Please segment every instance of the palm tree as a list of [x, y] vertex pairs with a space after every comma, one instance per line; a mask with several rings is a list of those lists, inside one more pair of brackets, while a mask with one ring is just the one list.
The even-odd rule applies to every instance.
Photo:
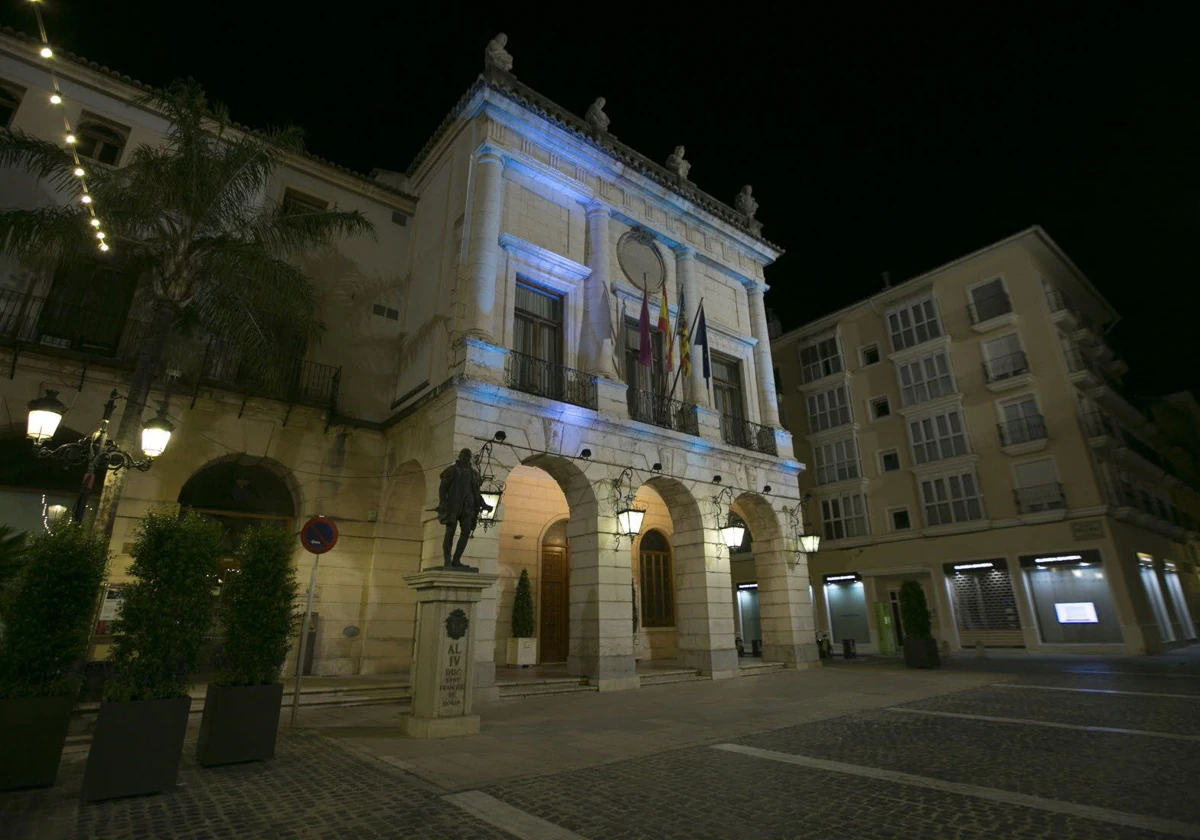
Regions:
[[[139, 104], [157, 111], [169, 121], [163, 145], [137, 147], [122, 168], [90, 167], [86, 181], [113, 256], [100, 254], [86, 205], [75, 199], [63, 206], [0, 210], [0, 249], [28, 267], [47, 269], [114, 266], [137, 283], [136, 295], [150, 312], [149, 325], [135, 357], [124, 410], [114, 438], [125, 451], [135, 451], [147, 399], [171, 339], [197, 331], [230, 343], [261, 380], [278, 380], [297, 340], [310, 341], [320, 336], [314, 285], [296, 260], [303, 252], [351, 236], [374, 235], [373, 225], [358, 211], [289, 209], [264, 198], [272, 173], [285, 159], [302, 151], [302, 133], [293, 126], [260, 134], [232, 127], [226, 108], [209, 104], [201, 87], [190, 78], [141, 99]], [[74, 199], [82, 193], [72, 156], [59, 145], [18, 132], [0, 130], [0, 165], [28, 170]], [[122, 470], [106, 479], [95, 523], [109, 536], [125, 476]]]

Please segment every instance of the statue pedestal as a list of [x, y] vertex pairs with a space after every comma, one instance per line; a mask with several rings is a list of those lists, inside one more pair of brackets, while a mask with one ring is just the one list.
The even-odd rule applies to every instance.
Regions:
[[412, 712], [401, 718], [401, 729], [407, 736], [421, 738], [438, 738], [479, 733], [481, 719], [472, 712], [474, 681], [474, 613], [483, 591], [497, 580], [497, 575], [446, 570], [442, 568], [432, 568], [403, 578], [416, 591], [418, 604], [415, 653], [412, 669]]

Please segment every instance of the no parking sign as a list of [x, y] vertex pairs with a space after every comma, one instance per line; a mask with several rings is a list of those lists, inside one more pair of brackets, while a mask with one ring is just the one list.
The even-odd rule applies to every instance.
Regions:
[[333, 521], [325, 517], [318, 516], [310, 519], [304, 524], [300, 532], [300, 541], [305, 550], [314, 554], [323, 554], [329, 551], [336, 545], [338, 538], [338, 529]]

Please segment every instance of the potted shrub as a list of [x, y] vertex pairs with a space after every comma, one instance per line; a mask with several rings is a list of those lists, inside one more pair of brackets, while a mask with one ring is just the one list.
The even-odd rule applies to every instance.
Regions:
[[0, 745], [0, 790], [52, 785], [56, 778], [78, 686], [72, 667], [83, 657], [107, 561], [104, 539], [75, 524], [64, 524], [34, 537], [23, 552], [21, 573], [6, 586], [11, 597], [5, 599], [3, 639], [0, 643]]
[[106, 682], [85, 771], [81, 796], [86, 801], [160, 792], [174, 788], [190, 711], [189, 680], [204, 636], [210, 624], [217, 565], [225, 541], [222, 526], [195, 513], [151, 512], [142, 521], [132, 547], [131, 583], [125, 586], [122, 612], [114, 627], [114, 643], [111, 655], [115, 674]]
[[917, 581], [904, 581], [899, 592], [900, 608], [904, 631], [904, 657], [906, 666], [917, 668], [937, 668], [940, 663], [937, 642], [932, 636], [930, 616], [924, 591]]
[[522, 569], [517, 585], [512, 611], [511, 624], [511, 636], [508, 641], [507, 654], [507, 665], [517, 665], [524, 667], [537, 663], [537, 641], [534, 637], [534, 619], [532, 591], [527, 569]]
[[642, 658], [644, 649], [642, 635], [639, 631], [639, 614], [637, 594], [635, 584], [631, 583], [632, 618], [633, 632], [633, 642], [635, 663]]
[[212, 766], [268, 759], [274, 756], [284, 686], [280, 679], [281, 668], [289, 650], [289, 638], [297, 620], [295, 607], [298, 591], [292, 560], [294, 544], [292, 536], [280, 527], [263, 524], [245, 531], [237, 550], [238, 569], [228, 574], [223, 593], [224, 646], [218, 660], [218, 670], [208, 685], [197, 748], [197, 759], [201, 765]]

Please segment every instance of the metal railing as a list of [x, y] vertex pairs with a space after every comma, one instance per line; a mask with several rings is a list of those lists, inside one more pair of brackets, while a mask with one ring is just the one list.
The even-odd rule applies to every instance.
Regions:
[[1026, 355], [1022, 350], [1009, 354], [989, 359], [983, 362], [983, 366], [986, 382], [991, 383], [1014, 377], [1029, 372], [1029, 367]]
[[649, 391], [637, 389], [628, 389], [627, 396], [629, 415], [631, 419], [671, 429], [695, 436], [699, 435], [698, 421], [696, 406], [671, 399], [664, 395]]
[[968, 303], [968, 313], [972, 326], [1012, 312], [1012, 301], [1006, 291], [975, 301]]
[[1046, 484], [1014, 489], [1014, 497], [1018, 511], [1022, 513], [1028, 513], [1049, 510], [1062, 509], [1066, 507], [1066, 501], [1061, 482], [1054, 482]]
[[506, 364], [506, 385], [515, 390], [595, 410], [598, 406], [598, 398], [596, 377], [584, 372], [518, 352], [510, 352]]
[[1008, 446], [1046, 439], [1048, 435], [1043, 416], [1039, 414], [1034, 414], [998, 424], [999, 435], [1003, 446]]
[[777, 451], [774, 428], [749, 421], [733, 415], [721, 415], [720, 424], [724, 442], [733, 446], [775, 456]]
[[1169, 472], [1170, 466], [1166, 459], [1155, 450], [1152, 446], [1126, 430], [1121, 428], [1120, 436], [1124, 445], [1130, 450], [1159, 469]]
[[[143, 321], [8, 290], [0, 290], [0, 341], [28, 348], [90, 359], [125, 368], [132, 367], [149, 330]], [[212, 385], [248, 395], [327, 407], [335, 405], [340, 382], [340, 368], [295, 357], [285, 358], [280, 369], [268, 377], [262, 364], [248, 364], [246, 353], [226, 341], [180, 338], [169, 343], [161, 361], [160, 375], [170, 374], [174, 382], [197, 389], [202, 385]]]
[[1046, 297], [1049, 310], [1053, 313], [1065, 312], [1070, 314], [1077, 324], [1082, 328], [1091, 328], [1091, 322], [1073, 302], [1070, 296], [1060, 290], [1052, 288], [1046, 288]]

